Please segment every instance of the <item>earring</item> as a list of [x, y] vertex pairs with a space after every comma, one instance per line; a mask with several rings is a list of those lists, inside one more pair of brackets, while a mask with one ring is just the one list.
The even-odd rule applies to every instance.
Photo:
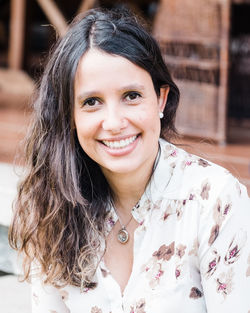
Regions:
[[163, 112], [159, 112], [159, 116], [161, 120], [164, 116]]

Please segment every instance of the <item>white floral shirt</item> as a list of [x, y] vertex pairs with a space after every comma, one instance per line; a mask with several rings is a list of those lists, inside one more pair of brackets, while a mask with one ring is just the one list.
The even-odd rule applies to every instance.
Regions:
[[[118, 284], [102, 261], [98, 267], [95, 279], [97, 286], [93, 289], [87, 289], [81, 293], [79, 288], [69, 286], [59, 289], [49, 286], [42, 286], [38, 280], [34, 281], [32, 291], [33, 313], [181, 313], [227, 313], [231, 312], [244, 313], [250, 313], [250, 201], [246, 189], [225, 169], [196, 156], [190, 154], [160, 139], [160, 151], [158, 163], [150, 182], [137, 206], [132, 211], [133, 216], [140, 225], [134, 233], [134, 259], [132, 272], [126, 287], [122, 295]], [[112, 207], [106, 221], [109, 231], [118, 219]]]

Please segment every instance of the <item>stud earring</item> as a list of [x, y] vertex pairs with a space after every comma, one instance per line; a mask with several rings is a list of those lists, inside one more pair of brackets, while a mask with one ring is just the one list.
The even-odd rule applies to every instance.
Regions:
[[164, 116], [163, 112], [159, 112], [159, 116], [161, 120]]

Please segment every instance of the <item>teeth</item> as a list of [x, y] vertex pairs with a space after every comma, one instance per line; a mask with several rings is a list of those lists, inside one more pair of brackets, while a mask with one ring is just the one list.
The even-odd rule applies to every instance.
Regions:
[[133, 142], [134, 142], [137, 137], [138, 136], [132, 136], [132, 137], [118, 141], [105, 141], [107, 140], [102, 141], [106, 146], [110, 148], [117, 149], [123, 148], [127, 146]]

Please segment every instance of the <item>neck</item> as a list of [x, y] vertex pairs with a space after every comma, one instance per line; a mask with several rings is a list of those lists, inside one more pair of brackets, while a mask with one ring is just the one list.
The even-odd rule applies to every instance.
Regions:
[[121, 212], [121, 211], [125, 213], [126, 211], [130, 212], [133, 207], [140, 199], [146, 187], [151, 175], [152, 167], [148, 173], [138, 173], [134, 177], [130, 175], [127, 177], [120, 175], [118, 180], [113, 180], [109, 183], [113, 193], [114, 203], [118, 211]]
[[154, 164], [156, 156], [146, 164], [139, 169], [132, 173], [121, 173], [107, 172], [104, 168], [103, 172], [111, 188], [113, 195], [114, 204], [116, 209], [119, 213], [120, 217], [126, 220], [126, 217], [130, 215], [132, 209], [139, 200], [144, 192], [152, 174]]

